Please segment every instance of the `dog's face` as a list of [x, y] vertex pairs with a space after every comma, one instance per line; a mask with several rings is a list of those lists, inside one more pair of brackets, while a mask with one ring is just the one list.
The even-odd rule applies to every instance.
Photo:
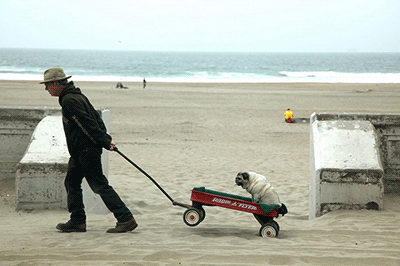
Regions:
[[246, 189], [248, 188], [250, 184], [249, 175], [247, 172], [239, 172], [236, 177], [235, 180], [235, 181], [237, 185], [243, 187], [241, 188]]

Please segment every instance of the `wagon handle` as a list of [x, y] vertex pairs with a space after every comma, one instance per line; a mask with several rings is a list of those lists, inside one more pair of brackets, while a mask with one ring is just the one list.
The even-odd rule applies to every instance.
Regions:
[[142, 173], [151, 180], [172, 203], [174, 206], [178, 206], [186, 208], [191, 208], [192, 206], [182, 203], [180, 203], [172, 199], [169, 195], [153, 178], [136, 164], [126, 156], [116, 147], [114, 147], [113, 150], [119, 154], [130, 163], [135, 167]]
[[119, 154], [130, 163], [135, 167], [142, 173], [150, 179], [164, 194], [173, 204], [175, 202], [163, 188], [147, 173], [131, 160], [120, 151], [119, 150], [117, 147], [114, 147], [113, 150]]

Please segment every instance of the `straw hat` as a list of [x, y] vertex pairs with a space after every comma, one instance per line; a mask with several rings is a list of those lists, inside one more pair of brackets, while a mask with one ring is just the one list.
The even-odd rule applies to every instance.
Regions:
[[61, 68], [49, 68], [51, 69], [47, 69], [44, 73], [44, 81], [40, 82], [40, 84], [46, 83], [49, 82], [61, 80], [70, 78], [72, 76], [66, 76], [63, 69]]

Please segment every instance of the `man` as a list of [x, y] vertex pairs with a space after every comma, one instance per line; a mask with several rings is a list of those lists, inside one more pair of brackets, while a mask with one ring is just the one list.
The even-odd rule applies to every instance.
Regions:
[[289, 123], [293, 123], [294, 119], [293, 117], [293, 113], [289, 108], [284, 112], [285, 122]]
[[101, 159], [102, 149], [104, 148], [111, 151], [116, 148], [114, 143], [111, 142], [111, 137], [106, 132], [106, 128], [103, 121], [88, 99], [72, 81], [67, 81], [71, 76], [66, 76], [62, 68], [50, 68], [44, 72], [44, 81], [39, 83], [45, 84], [45, 89], [49, 92], [51, 96], [59, 97], [59, 103], [62, 107], [63, 123], [68, 148], [70, 155], [65, 183], [67, 193], [68, 211], [71, 213], [69, 222], [64, 223], [60, 223], [55, 227], [62, 232], [86, 232], [86, 216], [84, 208], [81, 185], [83, 178], [86, 178], [88, 184], [95, 193], [99, 194], [106, 206], [114, 215], [117, 220], [116, 228], [107, 229], [107, 233], [121, 233], [133, 230], [138, 226], [131, 212], [109, 184], [102, 171]]

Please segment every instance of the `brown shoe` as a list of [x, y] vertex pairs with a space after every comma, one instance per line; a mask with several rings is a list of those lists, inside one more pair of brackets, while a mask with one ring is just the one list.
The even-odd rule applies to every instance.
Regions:
[[86, 223], [74, 223], [73, 221], [69, 220], [68, 222], [64, 223], [60, 223], [55, 227], [62, 232], [86, 232]]
[[122, 223], [117, 222], [115, 228], [108, 229], [106, 232], [109, 233], [122, 233], [134, 230], [138, 225], [135, 220], [136, 219], [132, 219], [132, 220]]

